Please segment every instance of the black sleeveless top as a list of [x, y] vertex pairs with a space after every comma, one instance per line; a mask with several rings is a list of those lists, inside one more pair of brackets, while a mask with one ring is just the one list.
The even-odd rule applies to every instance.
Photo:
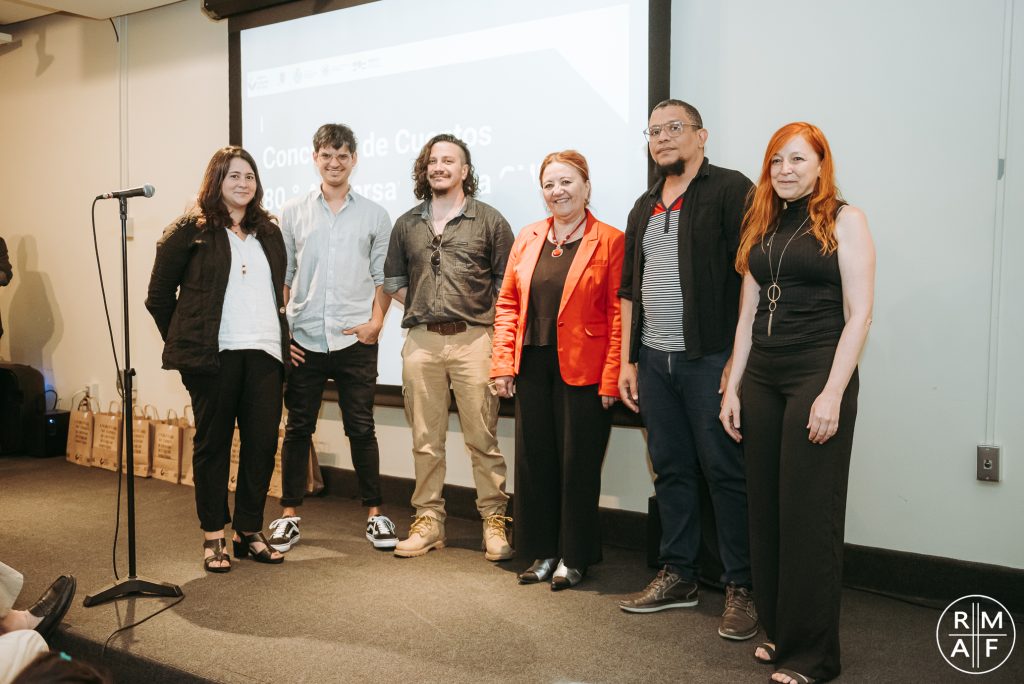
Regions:
[[[753, 345], [760, 347], [780, 347], [794, 344], [838, 341], [845, 323], [840, 272], [837, 251], [823, 256], [820, 243], [810, 232], [808, 196], [790, 203], [782, 210], [777, 228], [768, 232], [762, 241], [752, 247], [749, 258], [750, 272], [760, 286], [760, 297], [752, 328]], [[780, 289], [774, 314], [769, 311], [769, 291], [774, 273]], [[771, 335], [767, 334], [771, 319]]]
[[581, 239], [562, 245], [563, 252], [558, 258], [550, 255], [555, 246], [546, 240], [543, 246], [531, 280], [527, 313], [527, 323], [524, 335], [523, 345], [546, 346], [557, 344], [557, 317], [566, 279]]

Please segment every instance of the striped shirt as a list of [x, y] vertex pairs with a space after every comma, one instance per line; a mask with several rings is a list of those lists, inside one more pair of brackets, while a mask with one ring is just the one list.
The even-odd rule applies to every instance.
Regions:
[[686, 350], [683, 327], [684, 302], [680, 284], [678, 226], [683, 199], [680, 195], [667, 211], [661, 200], [656, 204], [649, 219], [642, 243], [642, 254], [644, 265], [641, 287], [641, 299], [643, 306], [643, 320], [641, 334], [641, 343], [650, 348], [665, 352], [682, 352]]

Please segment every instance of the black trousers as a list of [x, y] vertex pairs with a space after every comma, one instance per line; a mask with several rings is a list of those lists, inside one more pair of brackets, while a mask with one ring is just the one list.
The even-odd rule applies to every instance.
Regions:
[[[182, 374], [183, 382], [191, 397], [197, 427], [194, 442], [193, 475], [197, 510], [201, 528], [209, 532], [220, 530], [230, 521], [235, 531], [252, 532], [262, 530], [264, 508], [274, 464], [282, 405], [283, 365], [265, 352], [256, 350], [220, 351], [220, 370], [214, 375]], [[228, 484], [230, 465], [230, 450], [237, 419], [241, 444], [233, 522], [228, 505]]]
[[611, 428], [610, 413], [602, 407], [597, 385], [570, 386], [561, 379], [555, 346], [525, 346], [516, 385], [516, 433], [514, 515], [515, 544], [518, 556], [529, 558], [560, 558], [571, 568], [582, 569], [603, 560], [598, 512], [602, 466]]
[[324, 389], [328, 379], [334, 380], [338, 393], [338, 401], [345, 433], [349, 440], [353, 464], [363, 505], [367, 507], [378, 506], [382, 503], [379, 469], [379, 448], [376, 436], [373, 409], [376, 388], [378, 345], [367, 345], [358, 342], [344, 349], [325, 353], [304, 350], [305, 362], [290, 369], [285, 394], [285, 404], [288, 411], [287, 425], [282, 449], [282, 507], [301, 506], [305, 492], [311, 438], [316, 429]]
[[773, 350], [753, 347], [741, 385], [742, 425], [748, 488], [754, 597], [760, 619], [769, 639], [777, 644], [778, 665], [818, 679], [832, 679], [840, 674], [839, 616], [842, 587], [843, 549], [848, 480], [859, 383], [855, 370], [841, 401], [838, 432], [822, 445], [809, 442], [807, 425], [811, 406], [826, 384], [835, 353], [835, 342]]

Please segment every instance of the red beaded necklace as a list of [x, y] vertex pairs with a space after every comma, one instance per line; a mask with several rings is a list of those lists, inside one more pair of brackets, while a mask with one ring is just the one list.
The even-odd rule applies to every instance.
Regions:
[[585, 212], [583, 218], [580, 222], [566, 237], [559, 241], [554, 238], [554, 222], [548, 232], [547, 238], [549, 242], [555, 246], [550, 255], [554, 258], [560, 257], [565, 252], [562, 248], [565, 243], [568, 242], [585, 223], [587, 217]]

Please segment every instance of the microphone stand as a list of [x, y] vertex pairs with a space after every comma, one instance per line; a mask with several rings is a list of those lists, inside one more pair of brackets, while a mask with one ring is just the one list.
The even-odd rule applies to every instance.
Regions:
[[174, 584], [138, 577], [136, 573], [134, 472], [133, 415], [133, 378], [136, 372], [131, 366], [130, 357], [127, 240], [127, 197], [118, 197], [120, 208], [122, 264], [124, 343], [125, 368], [120, 371], [123, 391], [124, 447], [127, 482], [127, 523], [129, 571], [128, 577], [84, 598], [84, 607], [92, 607], [108, 601], [135, 596], [178, 597], [183, 595], [181, 588]]

